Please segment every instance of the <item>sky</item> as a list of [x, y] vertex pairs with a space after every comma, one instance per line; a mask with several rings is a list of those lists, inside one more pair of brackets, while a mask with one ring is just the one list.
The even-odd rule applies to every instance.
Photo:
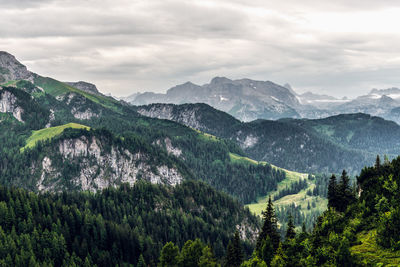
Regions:
[[0, 49], [12, 54], [33, 72], [65, 81], [75, 81], [82, 80], [95, 83], [100, 91], [118, 96], [126, 96], [136, 92], [152, 91], [163, 92], [175, 85], [190, 81], [201, 85], [207, 83], [215, 76], [223, 76], [233, 79], [247, 78], [272, 81], [279, 84], [289, 83], [297, 92], [311, 91], [340, 97], [362, 95], [374, 88], [400, 87], [400, 1], [394, 0], [301, 0], [251, 0], [201, 0], [196, 1], [168, 0], [0, 0]]

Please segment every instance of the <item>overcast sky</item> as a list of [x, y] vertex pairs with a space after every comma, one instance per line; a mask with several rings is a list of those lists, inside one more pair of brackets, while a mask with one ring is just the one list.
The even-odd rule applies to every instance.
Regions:
[[352, 96], [366, 93], [372, 88], [400, 87], [400, 0], [390, 0], [267, 0], [187, 1], [149, 0], [0, 0], [0, 48], [13, 54], [32, 71], [64, 81], [84, 80], [95, 83], [102, 92], [120, 96], [143, 91], [165, 92], [170, 87], [188, 81], [200, 84], [208, 83], [213, 76], [225, 76], [232, 79], [247, 78], [270, 80], [279, 84], [290, 83], [297, 92], [311, 91], [339, 96]]

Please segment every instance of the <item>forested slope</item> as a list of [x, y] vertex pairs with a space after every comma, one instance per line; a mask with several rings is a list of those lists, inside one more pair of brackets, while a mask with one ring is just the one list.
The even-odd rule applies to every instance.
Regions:
[[229, 196], [219, 193], [206, 184], [197, 182], [186, 182], [175, 187], [171, 187], [140, 182], [133, 186], [125, 185], [115, 189], [110, 188], [96, 194], [73, 192], [57, 194], [38, 194], [15, 188], [0, 187], [0, 264], [4, 266], [83, 266], [111, 266], [127, 264], [136, 264], [141, 254], [149, 265], [155, 266], [158, 260], [159, 252], [165, 242], [172, 241], [182, 246], [186, 240], [198, 238], [213, 247], [217, 256], [222, 257], [232, 232], [238, 227], [244, 229], [240, 236], [247, 241], [243, 245], [248, 252], [252, 249], [251, 243], [258, 231], [259, 221]]

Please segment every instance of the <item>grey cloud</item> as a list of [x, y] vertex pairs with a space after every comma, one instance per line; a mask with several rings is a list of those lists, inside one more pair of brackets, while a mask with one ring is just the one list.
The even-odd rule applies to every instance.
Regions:
[[205, 1], [163, 0], [132, 1], [128, 0], [87, 0], [1, 1], [2, 15], [0, 19], [0, 50], [8, 50], [35, 72], [62, 80], [86, 80], [96, 83], [101, 90], [118, 95], [125, 95], [141, 90], [163, 91], [176, 84], [190, 80], [202, 84], [207, 82], [214, 76], [227, 76], [233, 78], [246, 77], [263, 80], [271, 80], [282, 84], [288, 82], [300, 90], [313, 90], [338, 95], [354, 91], [368, 91], [370, 87], [382, 85], [400, 86], [396, 78], [400, 62], [395, 58], [399, 55], [400, 35], [395, 32], [384, 33], [327, 31], [315, 25], [309, 26], [308, 15], [333, 11], [339, 14], [377, 10], [400, 7], [399, 1], [346, 1], [296, 0], [280, 1], [276, 0], [266, 1], [223, 0]]

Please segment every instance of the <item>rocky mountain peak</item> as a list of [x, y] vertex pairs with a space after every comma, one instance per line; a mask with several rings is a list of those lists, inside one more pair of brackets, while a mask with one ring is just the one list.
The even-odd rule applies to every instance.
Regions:
[[66, 82], [67, 84], [80, 90], [84, 91], [88, 93], [95, 94], [100, 94], [100, 93], [97, 88], [94, 84], [83, 81], [80, 81], [76, 82]]
[[370, 95], [376, 94], [377, 95], [381, 95], [396, 94], [400, 94], [400, 89], [395, 87], [391, 87], [393, 88], [381, 89], [376, 89], [376, 88], [371, 90], [369, 94]]
[[12, 55], [7, 52], [3, 51], [0, 51], [0, 81], [1, 83], [6, 82], [12, 80], [32, 80], [32, 73], [22, 64]]
[[215, 85], [225, 83], [230, 83], [233, 81], [225, 77], [215, 77], [211, 80], [210, 84], [213, 85]]

